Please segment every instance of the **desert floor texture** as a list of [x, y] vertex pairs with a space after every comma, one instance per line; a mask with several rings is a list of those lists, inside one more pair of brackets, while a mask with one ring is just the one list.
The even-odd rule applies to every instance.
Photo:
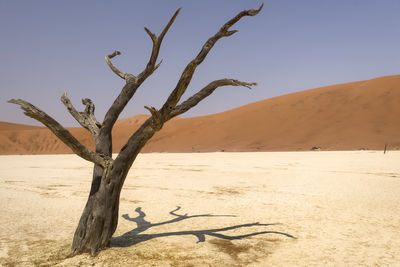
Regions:
[[121, 195], [120, 222], [109, 249], [101, 252], [97, 257], [83, 255], [67, 258], [73, 234], [89, 192], [92, 168], [91, 164], [73, 155], [30, 155], [0, 156], [0, 265], [7, 266], [360, 266], [400, 266], [400, 151], [390, 151], [384, 155], [382, 151], [316, 152], [281, 152], [164, 154], [160, 153], [140, 154], [129, 174]]

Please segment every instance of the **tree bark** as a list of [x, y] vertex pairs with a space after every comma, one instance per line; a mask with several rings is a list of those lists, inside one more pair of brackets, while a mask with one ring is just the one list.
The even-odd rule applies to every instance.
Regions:
[[94, 179], [92, 185], [92, 189], [76, 230], [75, 233], [71, 250], [72, 254], [75, 255], [84, 252], [90, 252], [93, 257], [101, 250], [107, 247], [112, 236], [116, 229], [118, 222], [119, 199], [123, 181], [125, 179], [127, 172], [126, 170], [116, 170], [109, 173], [106, 170], [102, 175], [99, 186], [94, 183], [100, 182]]

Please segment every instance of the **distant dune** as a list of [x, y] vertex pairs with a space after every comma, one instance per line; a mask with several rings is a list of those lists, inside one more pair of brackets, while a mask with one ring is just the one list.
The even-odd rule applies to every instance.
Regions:
[[[318, 147], [322, 150], [332, 150], [383, 149], [386, 143], [389, 149], [400, 149], [400, 75], [396, 75], [361, 81], [318, 88], [267, 99], [224, 112], [207, 116], [188, 118], [176, 118], [165, 124], [164, 128], [154, 136], [144, 148], [143, 152], [200, 152], [223, 151], [286, 151], [309, 150], [313, 147]], [[45, 128], [0, 122], [0, 154], [47, 154], [70, 153], [72, 152]], [[137, 115], [118, 121], [113, 132], [114, 145], [113, 151], [118, 152], [128, 138], [148, 116], [144, 115]], [[93, 142], [89, 133], [85, 129], [71, 128], [71, 132], [84, 144], [93, 148]]]

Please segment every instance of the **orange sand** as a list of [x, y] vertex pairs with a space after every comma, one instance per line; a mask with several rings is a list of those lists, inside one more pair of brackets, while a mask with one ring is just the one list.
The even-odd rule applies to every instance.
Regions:
[[[310, 150], [314, 145], [324, 150], [350, 150], [369, 149], [382, 150], [387, 143], [389, 149], [400, 149], [400, 75], [377, 78], [370, 80], [330, 86], [290, 94], [265, 100], [213, 115], [185, 119], [177, 118], [167, 123], [161, 131], [154, 136], [144, 148], [143, 152], [195, 152], [228, 151], [285, 151]], [[0, 123], [0, 154], [46, 154], [69, 153], [72, 152], [46, 129], [6, 123]], [[113, 133], [114, 143], [114, 152], [118, 152], [130, 136], [148, 116], [137, 115], [118, 121]], [[83, 143], [93, 148], [92, 138], [86, 130], [74, 128], [70, 130]], [[51, 110], [46, 111], [51, 115]]]

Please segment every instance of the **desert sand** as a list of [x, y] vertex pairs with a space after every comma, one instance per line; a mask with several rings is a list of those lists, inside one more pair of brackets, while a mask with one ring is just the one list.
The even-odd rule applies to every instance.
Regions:
[[28, 155], [0, 156], [0, 265], [6, 266], [288, 266], [397, 266], [400, 261], [400, 152], [365, 151], [335, 152], [316, 151], [310, 152], [197, 153], [189, 154], [151, 153], [139, 155], [128, 176], [121, 196], [120, 221], [110, 248], [93, 257], [86, 254], [67, 259], [72, 237], [89, 192], [92, 165], [74, 155]]
[[[207, 116], [188, 118], [176, 118], [165, 124], [164, 128], [153, 137], [144, 148], [142, 152], [182, 152], [249, 151], [307, 151], [314, 147], [319, 147], [323, 150], [357, 150], [361, 149], [380, 150], [387, 144], [389, 149], [400, 150], [400, 104], [400, 74], [363, 81], [341, 84], [318, 88], [267, 99], [224, 112]], [[47, 129], [0, 122], [0, 154], [40, 154], [71, 153], [70, 149], [63, 144]], [[148, 116], [143, 114], [119, 120], [113, 131], [113, 151], [117, 153], [135, 131]], [[70, 131], [84, 144], [93, 149], [93, 142], [89, 133], [82, 128], [71, 128]], [[261, 86], [253, 90], [264, 90]], [[16, 107], [15, 112], [22, 112]], [[51, 110], [44, 110], [51, 115]], [[230, 90], [222, 88], [218, 90]]]

